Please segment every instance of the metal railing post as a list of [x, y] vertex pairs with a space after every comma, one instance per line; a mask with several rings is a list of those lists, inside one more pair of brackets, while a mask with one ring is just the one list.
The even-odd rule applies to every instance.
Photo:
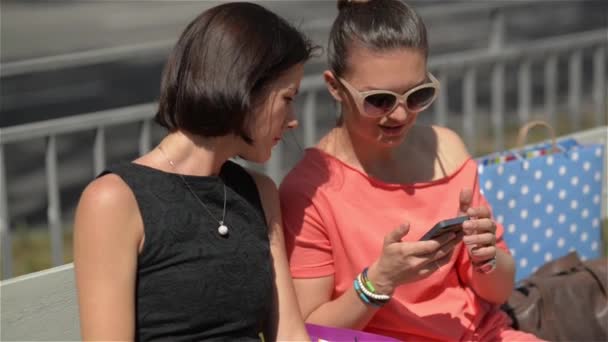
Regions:
[[105, 168], [105, 129], [102, 125], [96, 129], [95, 135], [94, 148], [93, 146], [94, 167], [95, 177], [101, 173]]
[[57, 173], [57, 157], [56, 136], [52, 135], [47, 138], [46, 157], [46, 161], [45, 165], [46, 169], [47, 191], [48, 200], [47, 215], [50, 230], [52, 262], [55, 267], [63, 264], [63, 240], [61, 222], [61, 212], [59, 188]]
[[[504, 147], [504, 134], [503, 130], [504, 112], [504, 72], [505, 66], [503, 62], [499, 62], [493, 65], [491, 80], [492, 84], [491, 89], [491, 119], [494, 136], [494, 148], [498, 151]], [[505, 42], [505, 15], [502, 10], [498, 9], [491, 12], [492, 24], [489, 49], [496, 54], [500, 54]]]
[[608, 124], [608, 120], [606, 116], [608, 115], [606, 105], [608, 97], [608, 92], [606, 84], [606, 46], [600, 46], [595, 49], [593, 56], [593, 97], [595, 116], [595, 125], [603, 125]]
[[440, 126], [448, 126], [448, 77], [447, 72], [441, 70], [437, 76], [441, 86], [437, 100], [434, 105], [435, 109], [435, 122]]
[[581, 82], [582, 74], [582, 50], [575, 50], [571, 55], [569, 61], [569, 77], [568, 81], [569, 87], [569, 99], [568, 104], [570, 121], [576, 131], [580, 129], [581, 106], [582, 80]]
[[557, 107], [557, 55], [551, 54], [545, 64], [544, 70], [545, 74], [544, 80], [545, 96], [545, 106], [546, 118], [551, 125], [555, 128], [555, 119]]
[[463, 83], [464, 83], [463, 90], [463, 130], [465, 143], [472, 153], [476, 153], [475, 127], [476, 105], [476, 71], [472, 66], [465, 71]]
[[494, 135], [494, 145], [495, 151], [501, 151], [504, 147], [504, 118], [505, 98], [504, 85], [505, 81], [504, 79], [505, 67], [503, 63], [498, 63], [493, 66], [492, 73], [492, 85], [491, 106], [492, 110], [491, 117]]
[[505, 17], [504, 13], [501, 9], [497, 9], [491, 12], [491, 29], [489, 45], [489, 49], [492, 51], [499, 51], [503, 48], [505, 41]]
[[317, 92], [314, 90], [310, 90], [306, 96], [304, 107], [303, 125], [304, 135], [304, 147], [309, 147], [315, 144], [316, 136], [316, 108]]
[[8, 214], [8, 191], [6, 179], [6, 171], [4, 153], [4, 145], [0, 144], [0, 234], [1, 244], [2, 270], [1, 278], [6, 279], [12, 277], [12, 242], [10, 229], [9, 225], [10, 221]]
[[150, 151], [151, 147], [151, 120], [143, 120], [141, 126], [140, 130], [139, 143], [139, 156], [143, 155], [149, 151]]
[[518, 74], [518, 114], [519, 124], [522, 125], [529, 121], [531, 112], [532, 102], [531, 70], [531, 61], [528, 59], [524, 59], [519, 67]]

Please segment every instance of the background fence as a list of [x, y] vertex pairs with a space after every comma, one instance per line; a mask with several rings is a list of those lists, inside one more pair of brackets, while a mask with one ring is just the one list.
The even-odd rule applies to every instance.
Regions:
[[[419, 120], [450, 127], [460, 133], [473, 154], [477, 155], [511, 146], [510, 130], [533, 118], [544, 118], [562, 133], [576, 131], [587, 127], [607, 125], [606, 60], [608, 29], [604, 28], [509, 44], [505, 32], [505, 22], [513, 11], [528, 6], [531, 2], [508, 2], [500, 6], [488, 6], [487, 2], [447, 7], [455, 15], [488, 15], [491, 23], [487, 47], [431, 56], [428, 67], [442, 83], [442, 92], [437, 101]], [[13, 276], [13, 253], [12, 232], [20, 202], [12, 199], [11, 189], [32, 187], [40, 189], [27, 197], [33, 197], [46, 208], [43, 223], [50, 231], [52, 265], [61, 265], [65, 262], [63, 232], [67, 222], [71, 222], [75, 200], [65, 201], [62, 194], [70, 188], [80, 188], [114, 160], [130, 158], [148, 151], [157, 143], [164, 133], [151, 122], [157, 104], [148, 103], [21, 125], [0, 128], [0, 231], [2, 242], [2, 278]], [[265, 165], [248, 165], [263, 170], [278, 182], [301, 154], [300, 146], [292, 141], [300, 141], [303, 146], [312, 146], [331, 126], [335, 119], [335, 109], [328, 96], [319, 71], [306, 75], [302, 82], [299, 102], [300, 128], [293, 138], [277, 146], [270, 161]], [[92, 64], [138, 54], [165, 53], [172, 43], [167, 41], [125, 50], [121, 48], [2, 64], [2, 78], [17, 76], [29, 72]], [[18, 174], [10, 173], [9, 150], [18, 143], [42, 146], [44, 179], [20, 179]], [[75, 142], [86, 148], [85, 161], [61, 163], [65, 158], [66, 145]], [[326, 30], [329, 22], [321, 20], [308, 23], [307, 30]], [[420, 14], [426, 18], [447, 11], [445, 6], [440, 9], [430, 8]]]

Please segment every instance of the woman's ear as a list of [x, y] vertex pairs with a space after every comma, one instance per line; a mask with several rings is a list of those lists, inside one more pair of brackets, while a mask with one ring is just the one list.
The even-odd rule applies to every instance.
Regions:
[[324, 80], [326, 84], [327, 88], [329, 92], [336, 101], [342, 103], [344, 99], [343, 98], [340, 89], [340, 85], [332, 71], [326, 70], [323, 74]]

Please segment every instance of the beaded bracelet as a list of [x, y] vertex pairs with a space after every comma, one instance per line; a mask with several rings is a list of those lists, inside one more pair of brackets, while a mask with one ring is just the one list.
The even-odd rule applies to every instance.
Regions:
[[377, 306], [381, 306], [387, 303], [391, 299], [391, 295], [381, 294], [377, 294], [375, 289], [372, 284], [367, 277], [367, 267], [356, 278], [353, 283], [356, 291], [360, 298], [367, 304]]
[[388, 301], [391, 297], [387, 295], [382, 295], [373, 293], [366, 288], [360, 274], [357, 278], [358, 283], [361, 290], [366, 296], [372, 299], [380, 301]]
[[378, 303], [372, 299], [368, 298], [362, 291], [360, 287], [357, 279], [355, 279], [353, 283], [354, 288], [359, 297], [365, 304], [374, 306], [379, 307], [382, 305]]
[[365, 285], [366, 285], [367, 289], [374, 293], [376, 292], [376, 291], [372, 283], [371, 282], [367, 277], [368, 267], [367, 267], [362, 271], [361, 275]]

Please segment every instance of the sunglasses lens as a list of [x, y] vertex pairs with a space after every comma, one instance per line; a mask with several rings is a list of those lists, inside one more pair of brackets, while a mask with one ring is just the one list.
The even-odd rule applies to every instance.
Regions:
[[366, 113], [371, 116], [383, 116], [388, 112], [392, 110], [397, 100], [395, 96], [391, 94], [384, 94], [375, 94], [365, 97], [364, 104], [364, 109]]
[[407, 105], [408, 109], [415, 112], [423, 110], [431, 103], [434, 98], [436, 90], [432, 87], [428, 87], [426, 88], [422, 88], [409, 95], [407, 99]]

